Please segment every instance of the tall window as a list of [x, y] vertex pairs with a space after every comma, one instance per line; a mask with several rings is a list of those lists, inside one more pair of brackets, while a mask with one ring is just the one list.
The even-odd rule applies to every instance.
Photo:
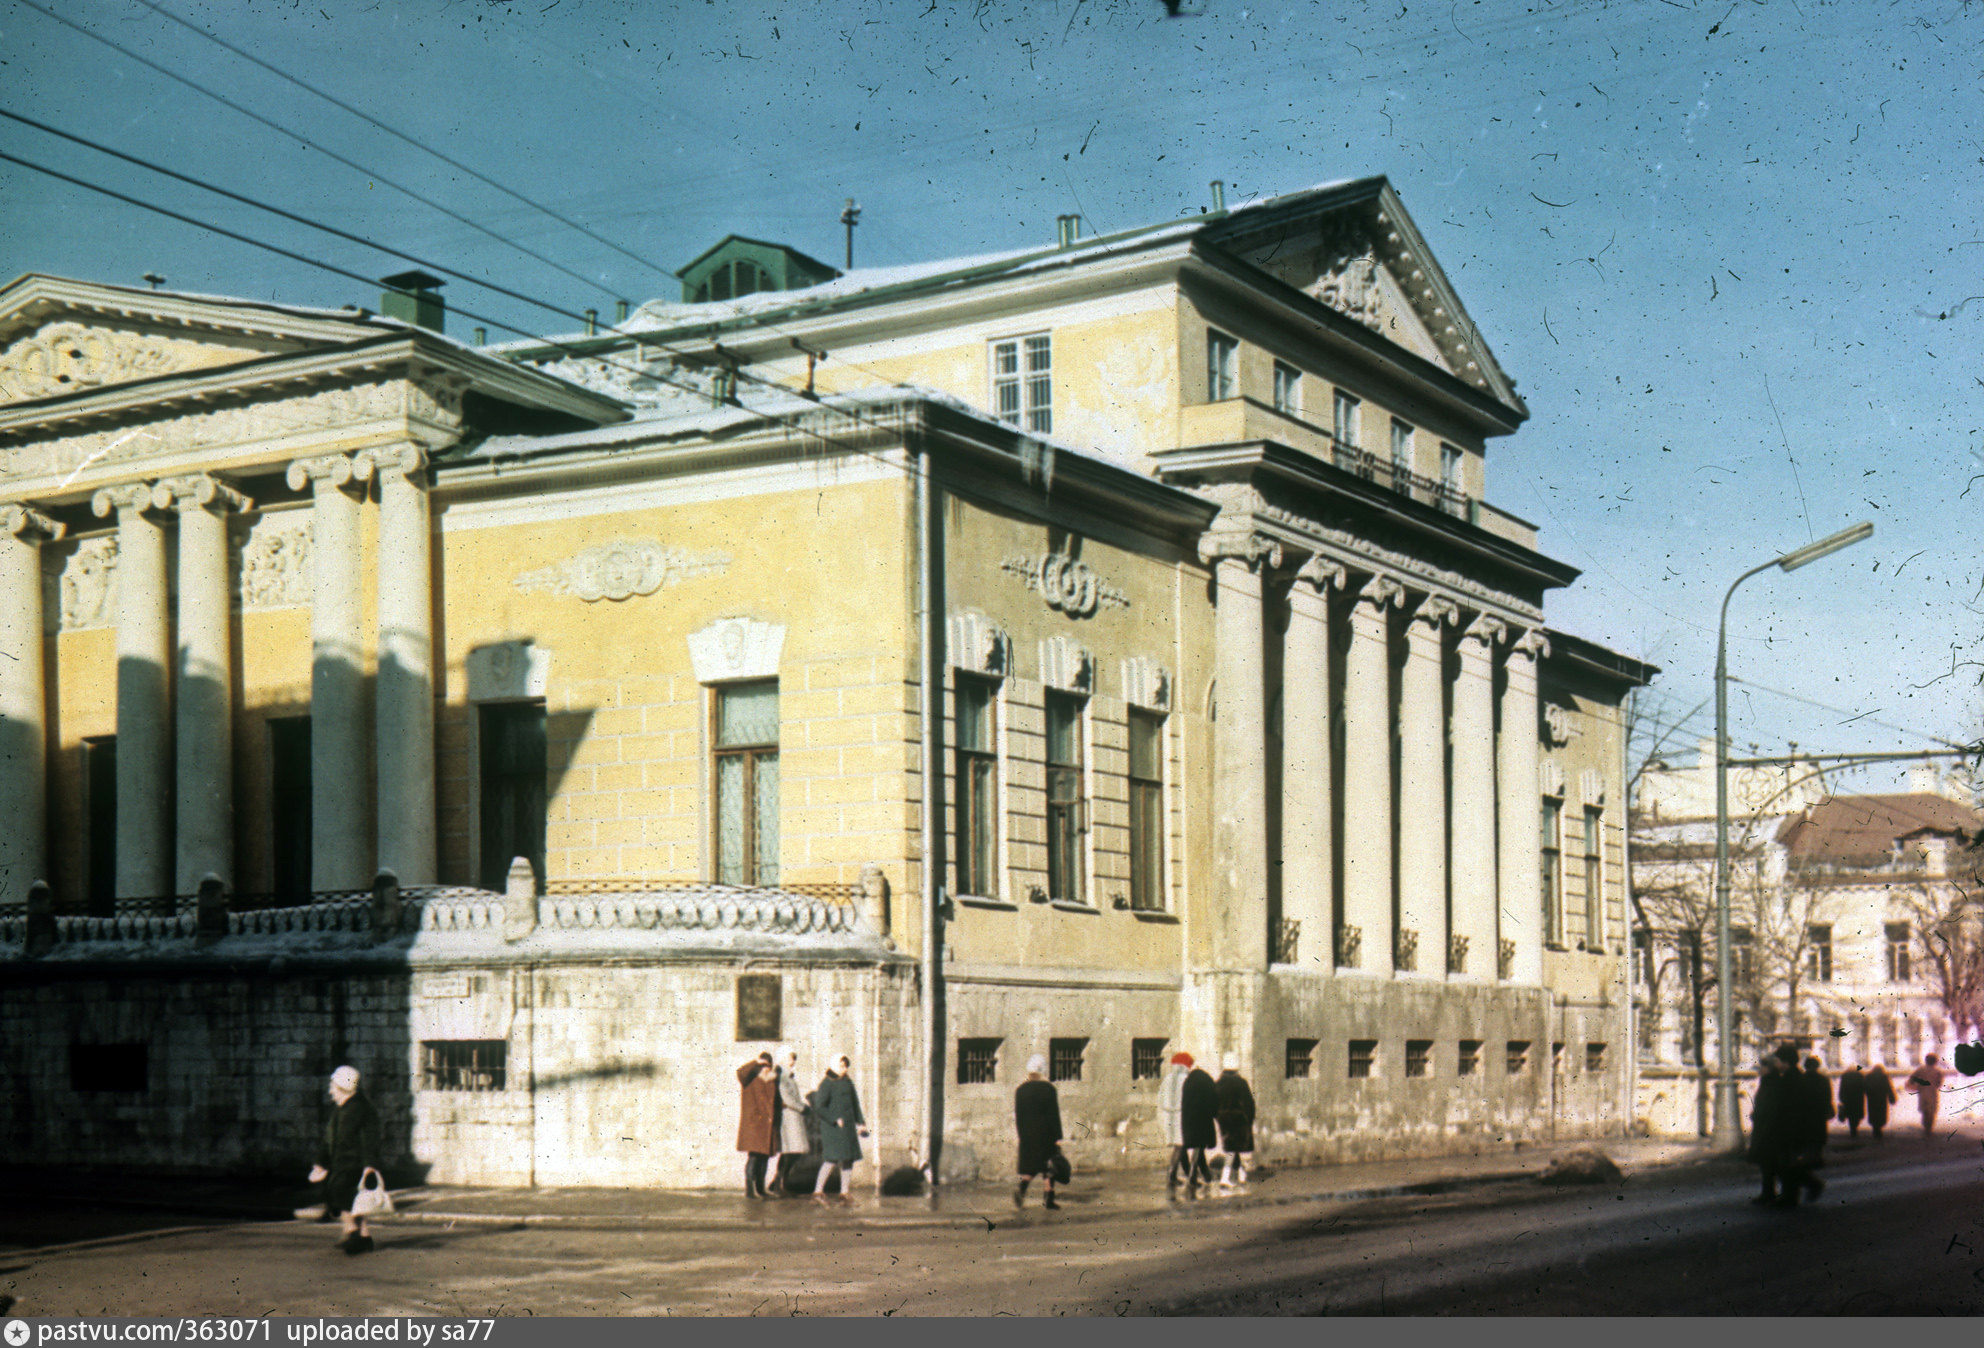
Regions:
[[480, 708], [478, 756], [479, 768], [481, 847], [481, 882], [483, 889], [504, 890], [512, 860], [522, 857], [532, 864], [540, 893], [545, 879], [546, 797], [547, 767], [544, 703], [528, 702], [483, 704]]
[[1224, 401], [1238, 395], [1236, 374], [1238, 345], [1237, 339], [1209, 328], [1207, 336], [1207, 375], [1208, 401]]
[[1334, 437], [1339, 446], [1354, 447], [1358, 444], [1358, 416], [1360, 403], [1357, 398], [1340, 389], [1335, 392], [1334, 405]]
[[1082, 698], [1067, 693], [1049, 692], [1046, 697], [1049, 897], [1056, 901], [1083, 903], [1081, 836], [1085, 828], [1082, 775]]
[[1633, 931], [1631, 939], [1633, 980], [1639, 986], [1650, 986], [1652, 981], [1652, 945], [1651, 932], [1644, 928]]
[[1602, 887], [1602, 872], [1600, 848], [1601, 830], [1601, 810], [1596, 807], [1586, 807], [1583, 814], [1584, 832], [1584, 880], [1586, 929], [1585, 938], [1588, 948], [1594, 951], [1602, 950], [1605, 938]]
[[1560, 821], [1562, 802], [1554, 798], [1544, 798], [1541, 811], [1541, 880], [1546, 944], [1561, 947], [1564, 941], [1560, 864]]
[[269, 800], [273, 862], [272, 890], [282, 902], [307, 903], [312, 892], [312, 830], [311, 719], [307, 716], [272, 718], [268, 721], [270, 773]]
[[956, 727], [956, 771], [957, 891], [963, 894], [991, 897], [997, 892], [996, 857], [997, 839], [996, 750], [995, 727], [996, 683], [960, 674], [957, 678], [955, 697]]
[[90, 914], [109, 917], [114, 912], [116, 884], [116, 741], [114, 736], [87, 738], [83, 744], [84, 768], [87, 814], [87, 895]]
[[1907, 923], [1885, 923], [1886, 951], [1886, 977], [1889, 982], [1909, 982], [1912, 978], [1910, 959], [1910, 929]]
[[1164, 908], [1163, 863], [1162, 757], [1163, 717], [1134, 709], [1129, 714], [1129, 772], [1131, 907], [1138, 911], [1156, 911]]
[[1274, 365], [1273, 401], [1274, 409], [1289, 416], [1300, 416], [1302, 409], [1301, 370], [1277, 360]]
[[996, 342], [992, 344], [993, 404], [995, 413], [1000, 419], [1034, 432], [1048, 434], [1052, 432], [1052, 364], [1050, 335], [1038, 335]]
[[1441, 447], [1441, 480], [1444, 487], [1454, 495], [1462, 495], [1462, 467], [1464, 459], [1464, 452], [1454, 445], [1443, 443]]
[[1391, 434], [1390, 448], [1394, 488], [1403, 489], [1409, 482], [1409, 475], [1413, 470], [1413, 438], [1414, 428], [1408, 423], [1395, 417], [1390, 422]]
[[1816, 982], [1829, 982], [1832, 978], [1832, 927], [1828, 924], [1809, 924], [1807, 930], [1808, 948], [1806, 966], [1807, 977]]
[[715, 830], [716, 880], [721, 884], [775, 886], [779, 877], [779, 770], [778, 765], [779, 693], [776, 679], [718, 687], [713, 707], [716, 790]]

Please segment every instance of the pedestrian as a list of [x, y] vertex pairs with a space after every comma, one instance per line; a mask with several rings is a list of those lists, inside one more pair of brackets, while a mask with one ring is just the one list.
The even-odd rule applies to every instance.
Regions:
[[1195, 1197], [1202, 1182], [1210, 1186], [1212, 1177], [1206, 1151], [1217, 1146], [1216, 1119], [1218, 1104], [1217, 1088], [1212, 1076], [1194, 1065], [1186, 1076], [1181, 1092], [1181, 1144], [1186, 1154], [1187, 1166], [1187, 1197]]
[[1013, 1195], [1014, 1207], [1022, 1209], [1029, 1182], [1037, 1175], [1043, 1179], [1044, 1207], [1058, 1209], [1054, 1191], [1053, 1160], [1063, 1135], [1056, 1088], [1047, 1078], [1048, 1063], [1044, 1056], [1035, 1053], [1027, 1062], [1027, 1078], [1017, 1087], [1014, 1098], [1015, 1120], [1018, 1139], [1017, 1181]]
[[1927, 1054], [1922, 1063], [1907, 1079], [1907, 1089], [1916, 1095], [1924, 1134], [1933, 1135], [1939, 1109], [1942, 1084], [1947, 1074], [1939, 1064], [1938, 1054]]
[[1864, 1075], [1863, 1088], [1867, 1119], [1873, 1139], [1879, 1142], [1888, 1121], [1890, 1108], [1898, 1099], [1893, 1085], [1882, 1063], [1878, 1059]]
[[1861, 1068], [1856, 1064], [1843, 1071], [1838, 1083], [1838, 1118], [1848, 1126], [1850, 1138], [1857, 1139], [1858, 1130], [1865, 1115], [1867, 1103], [1865, 1081]]
[[381, 1157], [381, 1129], [376, 1108], [360, 1088], [361, 1078], [357, 1069], [348, 1065], [337, 1068], [329, 1079], [329, 1092], [334, 1108], [324, 1132], [318, 1157], [309, 1174], [309, 1182], [323, 1185], [326, 1211], [338, 1215], [342, 1235], [337, 1246], [351, 1256], [371, 1251], [375, 1247], [366, 1221], [351, 1210], [366, 1173], [377, 1173]]
[[1190, 1175], [1191, 1164], [1184, 1142], [1182, 1119], [1184, 1085], [1193, 1064], [1192, 1055], [1182, 1050], [1172, 1056], [1159, 1090], [1158, 1117], [1165, 1142], [1170, 1150], [1167, 1173], [1167, 1192], [1173, 1196], [1182, 1175]]
[[1824, 1074], [1822, 1061], [1815, 1056], [1805, 1058], [1803, 1075], [1798, 1080], [1800, 1108], [1797, 1116], [1800, 1122], [1795, 1155], [1807, 1201], [1816, 1201], [1824, 1192], [1825, 1182], [1812, 1173], [1823, 1166], [1823, 1154], [1835, 1108], [1831, 1080]]
[[1802, 1092], [1796, 1079], [1796, 1049], [1786, 1045], [1760, 1061], [1759, 1077], [1753, 1101], [1751, 1158], [1758, 1163], [1761, 1173], [1761, 1191], [1753, 1201], [1758, 1204], [1795, 1207], [1806, 1174], [1798, 1164], [1797, 1148], [1801, 1140], [1800, 1099]]
[[747, 1198], [762, 1199], [771, 1197], [764, 1184], [769, 1156], [778, 1150], [777, 1110], [778, 1106], [777, 1075], [771, 1052], [764, 1051], [738, 1068], [736, 1073], [741, 1089], [736, 1149], [746, 1154], [744, 1177]]
[[1253, 1125], [1256, 1114], [1256, 1105], [1250, 1086], [1240, 1072], [1238, 1054], [1223, 1054], [1221, 1074], [1215, 1085], [1216, 1099], [1216, 1122], [1225, 1159], [1219, 1186], [1224, 1190], [1235, 1187], [1235, 1166], [1239, 1167], [1237, 1184], [1244, 1185], [1247, 1180], [1248, 1163], [1254, 1150]]
[[852, 1169], [862, 1157], [859, 1138], [868, 1135], [855, 1086], [850, 1079], [851, 1061], [846, 1055], [836, 1055], [812, 1096], [811, 1105], [820, 1124], [822, 1161], [815, 1186], [814, 1201], [823, 1205], [829, 1202], [825, 1191], [829, 1178], [839, 1171], [842, 1175], [840, 1202], [849, 1206], [856, 1202], [851, 1194]]
[[797, 1076], [797, 1053], [788, 1047], [776, 1057], [779, 1067], [777, 1078], [779, 1109], [778, 1115], [779, 1153], [774, 1186], [780, 1197], [788, 1195], [788, 1182], [793, 1165], [812, 1149], [807, 1126], [805, 1097]]

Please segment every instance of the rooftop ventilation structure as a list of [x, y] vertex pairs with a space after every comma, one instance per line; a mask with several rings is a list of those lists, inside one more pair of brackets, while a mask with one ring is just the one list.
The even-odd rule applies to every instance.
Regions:
[[445, 283], [440, 279], [415, 269], [381, 279], [381, 285], [388, 288], [381, 295], [380, 314], [437, 332], [445, 332], [445, 302], [437, 290]]
[[676, 273], [682, 282], [682, 303], [721, 302], [760, 292], [806, 289], [833, 279], [842, 273], [830, 266], [784, 245], [732, 234], [704, 252]]
[[1065, 249], [1071, 247], [1079, 241], [1081, 216], [1077, 213], [1057, 216], [1058, 247]]

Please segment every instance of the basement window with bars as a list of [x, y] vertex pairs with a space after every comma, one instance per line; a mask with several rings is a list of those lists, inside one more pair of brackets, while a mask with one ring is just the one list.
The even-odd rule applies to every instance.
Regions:
[[1089, 1041], [1087, 1038], [1056, 1038], [1049, 1041], [1049, 1080], [1055, 1082], [1078, 1082], [1082, 1080], [1083, 1062]]
[[996, 1081], [998, 1051], [1003, 1040], [996, 1038], [962, 1038], [958, 1040], [957, 1081], [960, 1085], [991, 1084]]
[[1044, 434], [1052, 434], [1052, 364], [1051, 337], [1045, 334], [993, 342], [991, 349], [993, 411], [999, 419], [1029, 431]]
[[1348, 1078], [1353, 1079], [1369, 1079], [1375, 1075], [1376, 1065], [1377, 1041], [1370, 1039], [1353, 1039], [1348, 1042]]
[[507, 1042], [503, 1040], [446, 1040], [442, 1041], [423, 1041], [421, 1045], [421, 1090], [430, 1091], [467, 1092], [491, 1092], [505, 1090]]
[[1155, 1080], [1161, 1077], [1167, 1038], [1138, 1038], [1131, 1041], [1131, 1080]]
[[1479, 1075], [1482, 1041], [1472, 1040], [1461, 1040], [1458, 1045], [1457, 1068], [1457, 1075], [1464, 1077]]
[[1607, 1048], [1606, 1043], [1591, 1042], [1586, 1044], [1585, 1069], [1586, 1073], [1599, 1073], [1605, 1071]]
[[1432, 1040], [1407, 1040], [1405, 1047], [1404, 1072], [1408, 1078], [1431, 1076]]
[[1291, 1080], [1308, 1079], [1312, 1076], [1314, 1067], [1314, 1052], [1318, 1041], [1311, 1039], [1301, 1039], [1291, 1038], [1286, 1041], [1285, 1056], [1285, 1078]]
[[1529, 1052], [1531, 1046], [1530, 1041], [1507, 1041], [1505, 1075], [1514, 1076], [1523, 1075], [1527, 1069]]

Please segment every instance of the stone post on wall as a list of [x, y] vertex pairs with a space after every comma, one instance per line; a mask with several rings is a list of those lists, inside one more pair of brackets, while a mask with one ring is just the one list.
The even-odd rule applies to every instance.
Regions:
[[531, 861], [521, 856], [513, 859], [506, 877], [504, 900], [504, 940], [514, 942], [529, 936], [535, 929], [538, 919], [537, 880]]
[[34, 882], [46, 878], [46, 790], [47, 772], [41, 546], [62, 536], [65, 527], [23, 505], [0, 506], [0, 781], [7, 782], [11, 804], [0, 811], [0, 901], [16, 901]]

